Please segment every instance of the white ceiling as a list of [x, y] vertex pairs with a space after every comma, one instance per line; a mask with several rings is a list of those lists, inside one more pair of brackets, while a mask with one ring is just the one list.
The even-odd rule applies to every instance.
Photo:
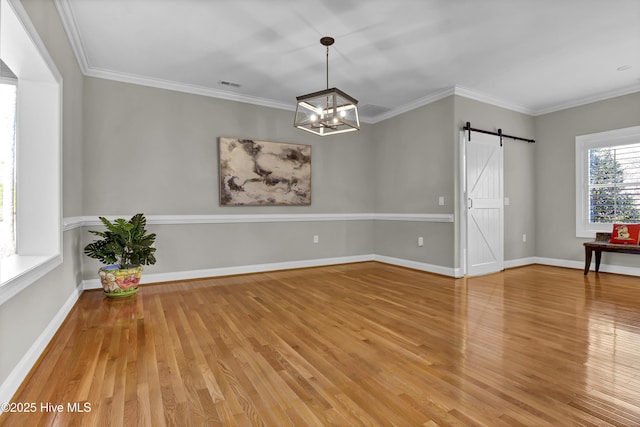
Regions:
[[[326, 88], [325, 49], [318, 40], [325, 35], [337, 39], [329, 54], [329, 87], [337, 87], [359, 100], [363, 121], [374, 122], [454, 93], [535, 115], [640, 90], [640, 0], [55, 0], [84, 74], [94, 76], [294, 110], [296, 96]], [[241, 84], [237, 88], [219, 83], [223, 81]]]

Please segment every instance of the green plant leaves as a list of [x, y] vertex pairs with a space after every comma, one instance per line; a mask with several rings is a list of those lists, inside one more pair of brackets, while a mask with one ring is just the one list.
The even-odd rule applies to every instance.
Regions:
[[122, 268], [138, 265], [153, 265], [156, 261], [154, 254], [157, 249], [152, 246], [156, 238], [156, 233], [147, 234], [146, 225], [146, 219], [142, 213], [138, 213], [129, 220], [122, 218], [111, 221], [104, 217], [98, 217], [107, 231], [98, 231], [90, 230], [89, 232], [102, 238], [85, 246], [84, 253], [88, 256], [96, 259], [106, 264], [117, 264]]

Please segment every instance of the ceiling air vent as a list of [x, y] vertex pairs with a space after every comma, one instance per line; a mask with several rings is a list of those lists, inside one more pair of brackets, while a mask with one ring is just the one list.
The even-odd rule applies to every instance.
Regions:
[[238, 83], [221, 80], [217, 83], [220, 85], [236, 88], [240, 88], [242, 86]]

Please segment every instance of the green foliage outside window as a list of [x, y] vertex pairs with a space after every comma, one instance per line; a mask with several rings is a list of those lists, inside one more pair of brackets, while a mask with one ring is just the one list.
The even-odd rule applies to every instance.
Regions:
[[612, 223], [616, 222], [635, 223], [640, 223], [640, 181], [637, 177], [640, 173], [640, 157], [632, 158], [627, 157], [622, 162], [616, 158], [616, 149], [607, 148], [589, 149], [590, 172], [589, 181], [590, 201], [590, 223]]

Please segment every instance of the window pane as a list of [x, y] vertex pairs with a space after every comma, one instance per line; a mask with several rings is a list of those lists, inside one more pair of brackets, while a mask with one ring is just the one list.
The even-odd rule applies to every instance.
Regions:
[[640, 222], [640, 143], [613, 147], [594, 148], [589, 150], [589, 167], [590, 223], [608, 223], [619, 222], [636, 223]]
[[15, 84], [8, 84], [0, 83], [0, 258], [15, 254], [15, 202], [16, 198], [15, 183], [15, 146], [16, 90]]
[[617, 182], [621, 182], [623, 173], [615, 159], [615, 150], [608, 148], [589, 149], [590, 169], [590, 184], [603, 184]]

